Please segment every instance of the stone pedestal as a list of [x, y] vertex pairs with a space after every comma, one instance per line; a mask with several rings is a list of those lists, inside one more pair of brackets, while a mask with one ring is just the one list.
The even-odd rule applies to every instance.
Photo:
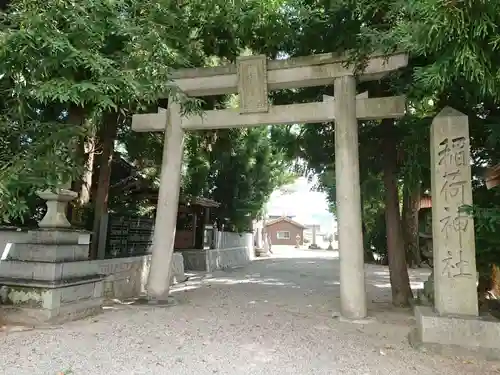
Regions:
[[23, 243], [8, 243], [3, 252], [0, 264], [0, 298], [3, 318], [7, 323], [32, 325], [53, 324], [77, 319], [102, 312], [103, 294], [103, 278], [99, 273], [98, 265], [88, 260], [90, 233], [68, 229], [69, 223], [64, 213], [67, 203], [75, 197], [75, 193], [68, 190], [60, 189], [54, 192], [47, 191], [38, 195], [47, 200], [48, 212], [39, 225], [44, 228], [28, 232], [28, 239]]
[[4, 258], [0, 263], [0, 282], [1, 290], [0, 297], [2, 304], [2, 316], [9, 323], [35, 325], [60, 323], [81, 318], [101, 312], [103, 300], [103, 278], [99, 273], [98, 264], [92, 264], [88, 259], [90, 237], [89, 233], [69, 230], [38, 230], [29, 232], [30, 238], [29, 242], [9, 244], [9, 248], [4, 251]]
[[428, 350], [445, 355], [478, 356], [491, 360], [500, 360], [500, 325], [497, 320], [491, 317], [464, 316], [440, 316], [432, 307], [426, 306], [416, 306], [415, 310], [416, 328], [410, 333], [409, 338], [410, 343], [414, 348]]
[[435, 117], [431, 127], [431, 170], [433, 255], [434, 307], [418, 306], [415, 311], [417, 327], [410, 337], [410, 342], [416, 347], [424, 347], [442, 352], [457, 351], [467, 354], [480, 351], [490, 357], [500, 358], [500, 324], [489, 317], [478, 317], [478, 307], [474, 231], [473, 218], [463, 210], [463, 206], [472, 204], [471, 170], [470, 163], [470, 143], [467, 116], [449, 107]]
[[38, 196], [46, 201], [47, 211], [43, 219], [38, 224], [40, 228], [70, 228], [71, 224], [66, 217], [66, 210], [67, 204], [78, 196], [77, 192], [65, 189], [57, 189], [55, 192], [48, 190], [37, 193]]

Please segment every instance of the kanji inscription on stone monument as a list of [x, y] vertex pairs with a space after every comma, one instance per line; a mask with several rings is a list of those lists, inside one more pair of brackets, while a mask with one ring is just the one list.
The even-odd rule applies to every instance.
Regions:
[[478, 315], [476, 284], [476, 271], [474, 233], [474, 225], [472, 217], [466, 212], [464, 206], [472, 205], [472, 195], [468, 120], [467, 116], [453, 109], [448, 107], [435, 117], [431, 129], [431, 166], [433, 237], [435, 288], [435, 306], [438, 313], [442, 315]]

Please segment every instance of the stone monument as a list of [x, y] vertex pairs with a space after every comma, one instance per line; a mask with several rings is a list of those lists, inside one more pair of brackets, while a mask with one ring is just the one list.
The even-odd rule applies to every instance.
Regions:
[[0, 265], [0, 305], [2, 317], [7, 323], [32, 325], [53, 324], [81, 318], [101, 312], [103, 300], [103, 278], [99, 273], [98, 265], [88, 261], [90, 238], [90, 232], [71, 229], [65, 214], [67, 203], [76, 197], [76, 193], [66, 188], [40, 192], [39, 196], [47, 201], [47, 213], [39, 224], [40, 229], [28, 231], [25, 243], [8, 243], [5, 249], [2, 249]]
[[434, 299], [434, 307], [424, 306], [416, 306], [415, 311], [417, 327], [410, 335], [410, 342], [417, 347], [425, 347], [441, 351], [450, 349], [468, 354], [472, 352], [481, 352], [493, 357], [500, 357], [500, 325], [490, 317], [479, 317], [476, 278], [475, 243], [473, 218], [463, 210], [463, 206], [472, 205], [469, 126], [467, 116], [447, 106], [434, 118], [431, 128], [431, 169], [432, 215]]

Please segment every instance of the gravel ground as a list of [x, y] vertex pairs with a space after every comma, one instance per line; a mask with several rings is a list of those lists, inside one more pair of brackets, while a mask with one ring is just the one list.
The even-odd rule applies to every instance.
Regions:
[[[418, 353], [409, 347], [406, 336], [414, 322], [410, 312], [390, 307], [389, 275], [385, 267], [367, 266], [370, 315], [376, 319], [373, 323], [363, 325], [344, 322], [335, 317], [339, 309], [338, 261], [335, 252], [319, 251], [281, 250], [272, 248], [276, 253], [270, 258], [256, 261], [246, 268], [193, 277], [188, 282], [177, 285], [172, 292], [179, 304], [169, 307], [134, 306], [115, 304], [98, 317], [48, 329], [20, 332], [0, 333], [0, 375], [52, 375], [69, 368], [74, 375], [136, 375], [231, 374], [294, 375], [348, 374], [371, 375], [380, 374], [425, 375], [500, 374], [500, 364]], [[412, 285], [419, 288], [427, 272], [412, 272]]]

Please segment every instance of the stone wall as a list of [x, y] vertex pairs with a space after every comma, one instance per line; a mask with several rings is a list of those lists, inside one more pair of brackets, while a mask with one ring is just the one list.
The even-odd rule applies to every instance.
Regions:
[[[119, 299], [135, 297], [146, 291], [145, 290], [151, 259], [151, 255], [138, 256], [119, 258], [94, 260], [90, 261], [78, 262], [78, 267], [81, 272], [86, 272], [86, 270], [97, 266], [99, 270], [99, 274], [106, 275], [104, 282], [104, 296], [107, 298], [115, 298]], [[22, 243], [28, 242], [29, 236], [27, 231], [17, 231], [10, 229], [0, 230], [0, 260], [7, 244]], [[173, 278], [172, 283], [176, 283], [185, 281], [183, 257], [181, 253], [174, 253], [173, 259], [172, 270]]]
[[247, 233], [217, 232], [216, 243], [218, 248], [201, 250], [196, 249], [180, 251], [184, 259], [184, 266], [186, 270], [210, 272], [227, 268], [244, 266], [250, 262], [253, 258], [253, 238], [252, 233]]
[[[151, 255], [146, 255], [142, 256], [89, 261], [99, 265], [100, 274], [106, 275], [104, 282], [104, 297], [120, 299], [136, 297], [145, 292], [151, 259]], [[184, 265], [181, 253], [174, 253], [173, 259], [172, 270], [173, 278], [172, 283], [185, 282]]]

